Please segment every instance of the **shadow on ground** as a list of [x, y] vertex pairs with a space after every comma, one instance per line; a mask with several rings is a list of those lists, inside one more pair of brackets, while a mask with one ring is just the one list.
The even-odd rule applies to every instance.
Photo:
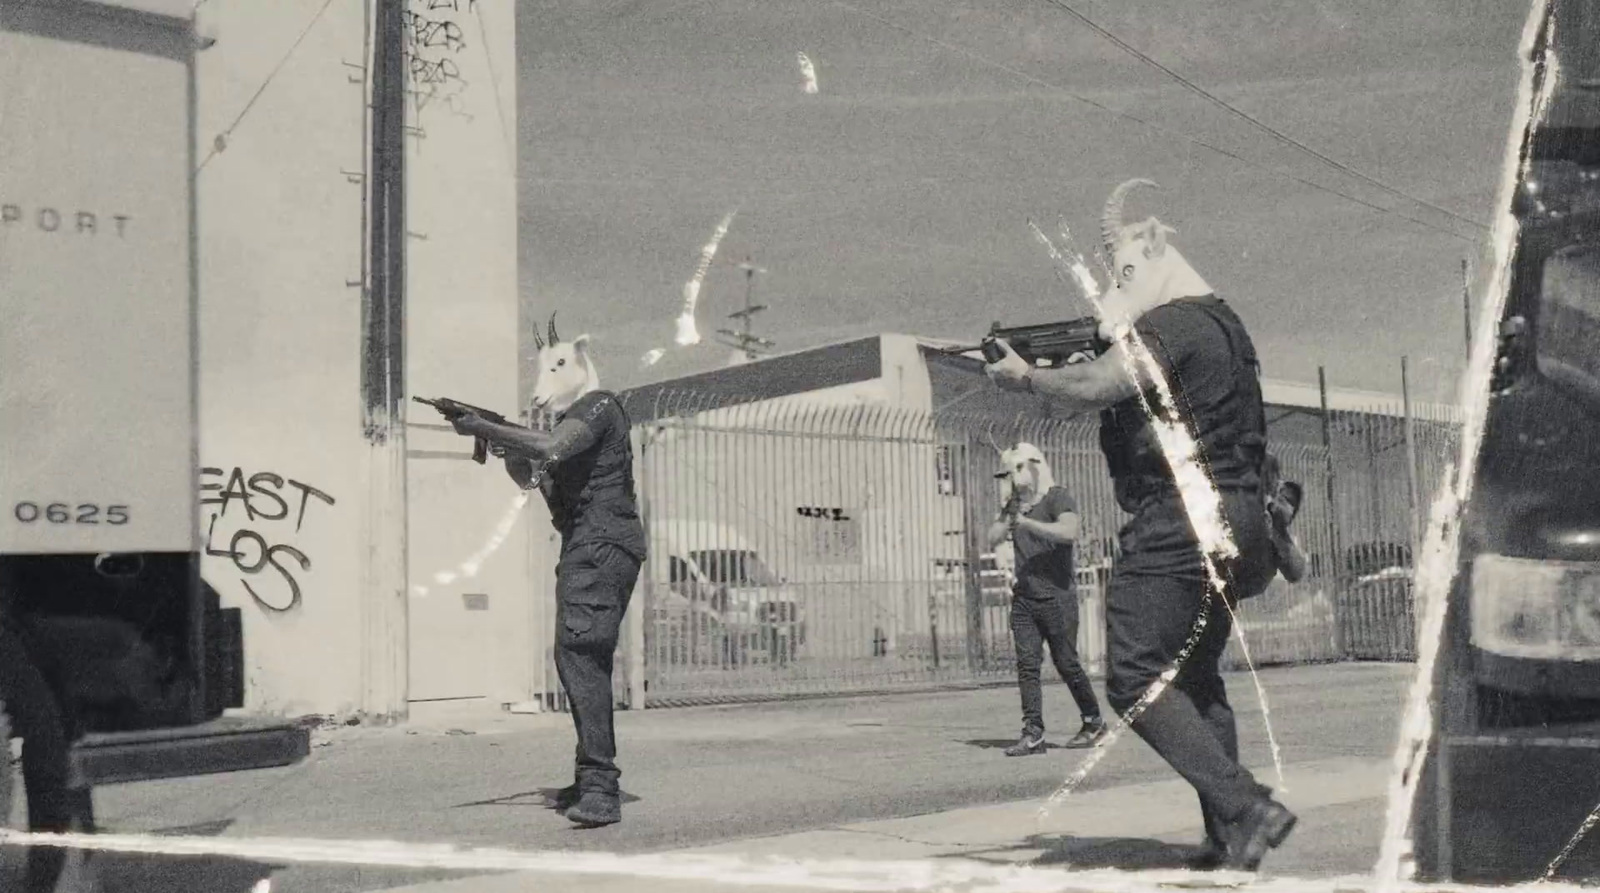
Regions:
[[947, 858], [958, 858], [1017, 865], [1021, 860], [1014, 857], [1019, 853], [1038, 852], [1037, 856], [1025, 862], [1030, 866], [1087, 869], [1157, 870], [1190, 868], [1203, 851], [1199, 845], [1175, 844], [1148, 838], [1077, 837], [1057, 835], [1033, 835], [1012, 846], [948, 854]]
[[[530, 807], [550, 809], [555, 808], [557, 797], [561, 789], [557, 788], [542, 787], [534, 790], [486, 800], [455, 804], [454, 809], [489, 806]], [[640, 798], [623, 791], [620, 798], [623, 805], [639, 802]]]
[[[1017, 738], [1007, 739], [973, 739], [957, 742], [968, 746], [983, 749], [991, 749], [1002, 750], [1017, 743]], [[1063, 745], [1052, 742], [1045, 742], [1045, 750], [1056, 750], [1067, 749]]]

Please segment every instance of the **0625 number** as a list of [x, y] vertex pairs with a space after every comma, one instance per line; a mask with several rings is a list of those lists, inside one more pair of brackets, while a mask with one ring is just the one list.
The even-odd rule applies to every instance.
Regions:
[[103, 505], [89, 503], [73, 505], [66, 503], [50, 503], [42, 505], [32, 501], [23, 501], [14, 505], [13, 514], [17, 521], [28, 524], [42, 521], [53, 524], [99, 524], [103, 513], [105, 523], [113, 525], [123, 525], [129, 522], [128, 507], [123, 505]]

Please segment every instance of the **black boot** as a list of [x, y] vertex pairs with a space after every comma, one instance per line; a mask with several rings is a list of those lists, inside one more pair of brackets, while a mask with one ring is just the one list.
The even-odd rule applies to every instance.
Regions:
[[1284, 806], [1270, 799], [1263, 799], [1252, 803], [1230, 828], [1228, 854], [1225, 863], [1227, 867], [1247, 871], [1256, 871], [1267, 852], [1281, 845], [1293, 830], [1298, 818]]
[[568, 820], [581, 827], [592, 828], [618, 823], [621, 819], [620, 806], [620, 796], [593, 791], [587, 791], [582, 793], [578, 801], [565, 811], [565, 815]]
[[553, 796], [547, 798], [547, 805], [558, 813], [564, 813], [579, 802], [581, 795], [577, 785], [572, 784], [555, 792]]
[[1222, 867], [1227, 857], [1227, 849], [1225, 844], [1208, 834], [1197, 852], [1187, 860], [1188, 867], [1194, 870], [1209, 871]]

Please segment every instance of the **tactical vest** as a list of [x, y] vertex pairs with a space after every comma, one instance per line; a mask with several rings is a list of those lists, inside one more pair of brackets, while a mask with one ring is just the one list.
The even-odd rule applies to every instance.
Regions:
[[[1223, 332], [1229, 346], [1232, 386], [1216, 394], [1196, 394], [1175, 379], [1167, 383], [1177, 404], [1178, 414], [1199, 442], [1200, 453], [1212, 481], [1220, 489], [1259, 489], [1266, 446], [1266, 423], [1259, 378], [1259, 362], [1252, 342], [1236, 314], [1221, 299], [1211, 296], [1181, 299], [1163, 306], [1205, 316]], [[1118, 501], [1123, 510], [1133, 515], [1151, 499], [1176, 495], [1175, 480], [1139, 397], [1131, 397], [1101, 412], [1100, 443], [1114, 481]], [[1156, 338], [1147, 338], [1144, 345], [1153, 352], [1164, 350]], [[1153, 390], [1149, 394], [1153, 406], [1159, 404], [1159, 394]]]
[[563, 536], [563, 550], [582, 542], [606, 542], [619, 545], [643, 560], [646, 546], [645, 536], [639, 514], [633, 469], [633, 455], [629, 435], [632, 420], [615, 393], [608, 391], [590, 392], [607, 399], [616, 418], [606, 425], [597, 442], [585, 452], [572, 456], [552, 469], [545, 488], [552, 524]]

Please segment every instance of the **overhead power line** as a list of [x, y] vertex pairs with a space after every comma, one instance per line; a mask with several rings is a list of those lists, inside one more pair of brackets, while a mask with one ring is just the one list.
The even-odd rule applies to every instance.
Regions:
[[830, 0], [833, 4], [885, 26], [987, 65], [1039, 86], [1055, 91], [1116, 118], [1136, 123], [1155, 132], [1195, 145], [1232, 160], [1250, 169], [1259, 170], [1337, 197], [1380, 213], [1390, 215], [1465, 242], [1472, 242], [1476, 239], [1382, 206], [1272, 166], [1256, 162], [1237, 153], [1179, 131], [1155, 123], [1130, 113], [1115, 109], [1049, 81], [966, 48], [918, 31], [862, 9], [844, 0]]
[[1394, 187], [1338, 161], [1295, 139], [1241, 110], [1127, 43], [1109, 30], [1095, 22], [1063, 0], [1043, 0], [1047, 3], [1069, 14], [1139, 61], [1158, 70], [1189, 90], [1283, 143], [1314, 158], [1335, 169], [1368, 183], [1387, 193], [1412, 202], [1484, 231], [1490, 229], [1487, 225]]

